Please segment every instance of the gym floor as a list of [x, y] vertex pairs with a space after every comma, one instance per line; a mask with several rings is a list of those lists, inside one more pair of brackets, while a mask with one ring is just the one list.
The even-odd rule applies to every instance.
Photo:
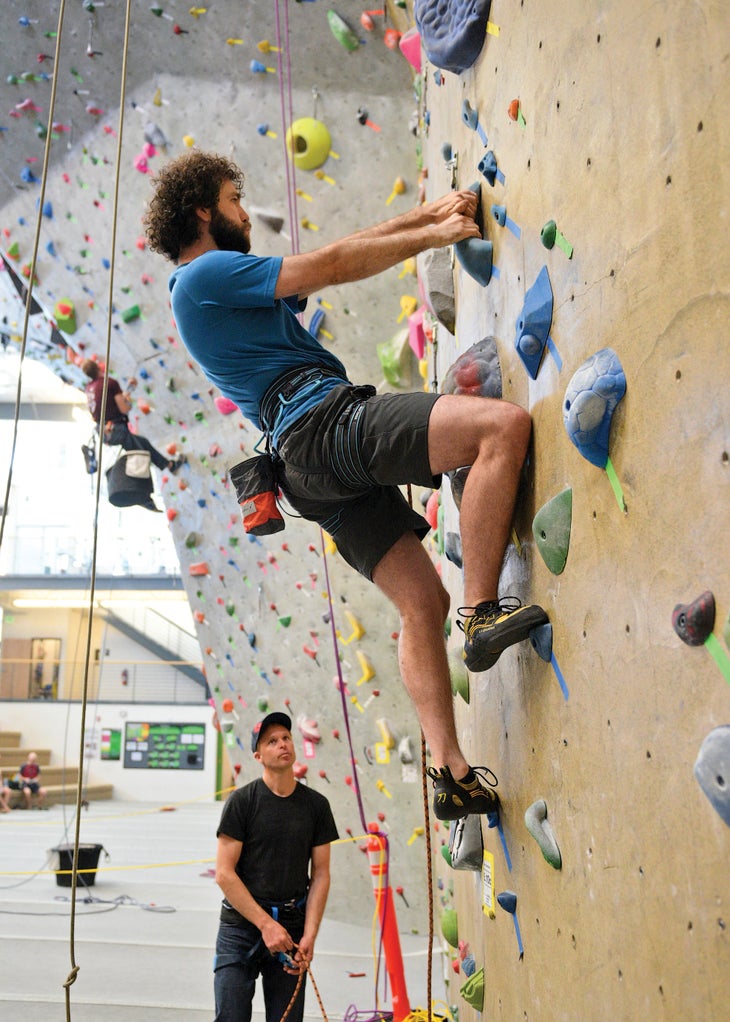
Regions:
[[[150, 1022], [209, 1022], [213, 1021], [212, 965], [220, 894], [212, 875], [216, 828], [222, 804], [211, 802], [177, 806], [173, 812], [149, 803], [95, 803], [81, 818], [80, 845], [103, 846], [98, 859], [100, 870], [92, 887], [78, 889], [73, 960], [80, 970], [70, 989], [71, 1022]], [[73, 806], [54, 806], [45, 812], [16, 810], [0, 816], [0, 1016], [8, 1022], [60, 1022], [66, 1019], [64, 983], [72, 970], [70, 935], [70, 888], [58, 882], [59, 855], [50, 851], [73, 843], [75, 823]], [[312, 972], [330, 1021], [357, 1010], [366, 1019], [375, 1009], [372, 917], [357, 925], [324, 919], [318, 940]], [[411, 1009], [426, 1006], [427, 938], [402, 933], [400, 937]], [[438, 942], [435, 938], [432, 999], [444, 1001], [443, 964]], [[305, 1011], [306, 1017], [321, 1018], [322, 1012], [310, 984]], [[252, 1022], [264, 1019], [263, 1000], [257, 991]], [[380, 977], [380, 1008], [390, 1009], [389, 995], [383, 996], [383, 960]], [[96, 854], [88, 850], [81, 853], [81, 867]]]

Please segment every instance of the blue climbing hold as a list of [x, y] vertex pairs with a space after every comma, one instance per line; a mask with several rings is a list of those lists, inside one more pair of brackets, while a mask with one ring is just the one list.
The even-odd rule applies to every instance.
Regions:
[[428, 60], [435, 66], [458, 74], [472, 66], [483, 48], [492, 0], [416, 0], [414, 7], [415, 19]]
[[491, 186], [494, 186], [498, 171], [497, 163], [494, 151], [488, 150], [481, 159], [478, 164], [478, 169], [483, 175]]
[[526, 293], [521, 313], [516, 322], [515, 348], [528, 373], [534, 381], [537, 377], [539, 368], [548, 339], [552, 320], [553, 308], [553, 294], [547, 267], [543, 266], [533, 285]]
[[552, 656], [552, 647], [553, 633], [552, 624], [548, 623], [532, 628], [529, 634], [529, 638], [532, 645], [539, 657], [544, 661], [550, 663]]
[[609, 437], [613, 412], [626, 391], [626, 378], [617, 355], [611, 348], [604, 348], [592, 355], [575, 373], [566, 390], [563, 405], [563, 417], [566, 430], [571, 441], [588, 461], [601, 468], [605, 468], [609, 457]]

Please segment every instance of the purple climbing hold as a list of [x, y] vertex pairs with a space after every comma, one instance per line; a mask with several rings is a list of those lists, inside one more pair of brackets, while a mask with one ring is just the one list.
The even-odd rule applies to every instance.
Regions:
[[470, 68], [479, 56], [484, 44], [491, 4], [491, 0], [416, 0], [414, 7], [416, 23], [427, 58], [435, 66], [458, 74]]
[[706, 591], [690, 604], [679, 604], [675, 606], [672, 616], [673, 628], [682, 641], [691, 646], [702, 646], [713, 630], [715, 619], [715, 605], [714, 596], [711, 591]]

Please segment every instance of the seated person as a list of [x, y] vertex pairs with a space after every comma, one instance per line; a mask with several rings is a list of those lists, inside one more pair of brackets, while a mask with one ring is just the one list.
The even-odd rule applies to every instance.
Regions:
[[4, 782], [2, 777], [2, 773], [0, 771], [0, 812], [6, 813], [10, 811], [9, 801], [11, 790]]
[[31, 808], [32, 795], [36, 794], [38, 798], [38, 808], [42, 807], [46, 794], [46, 789], [40, 785], [40, 769], [36, 752], [30, 752], [28, 756], [26, 762], [21, 766], [15, 779], [7, 781], [9, 789], [22, 792], [24, 799], [24, 808]]

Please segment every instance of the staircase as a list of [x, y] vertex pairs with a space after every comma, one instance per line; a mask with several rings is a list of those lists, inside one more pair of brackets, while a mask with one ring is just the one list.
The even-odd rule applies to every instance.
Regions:
[[[47, 792], [43, 805], [66, 804], [76, 803], [79, 772], [78, 767], [50, 765], [51, 751], [47, 749], [21, 747], [21, 732], [0, 731], [0, 768], [4, 781], [13, 778], [31, 750], [36, 752], [41, 769], [40, 782]], [[89, 802], [113, 799], [113, 785], [105, 783], [86, 785], [82, 791], [82, 798]], [[12, 791], [9, 802], [11, 807], [21, 806], [24, 802], [23, 793]], [[34, 795], [31, 804], [35, 806], [37, 799]]]

